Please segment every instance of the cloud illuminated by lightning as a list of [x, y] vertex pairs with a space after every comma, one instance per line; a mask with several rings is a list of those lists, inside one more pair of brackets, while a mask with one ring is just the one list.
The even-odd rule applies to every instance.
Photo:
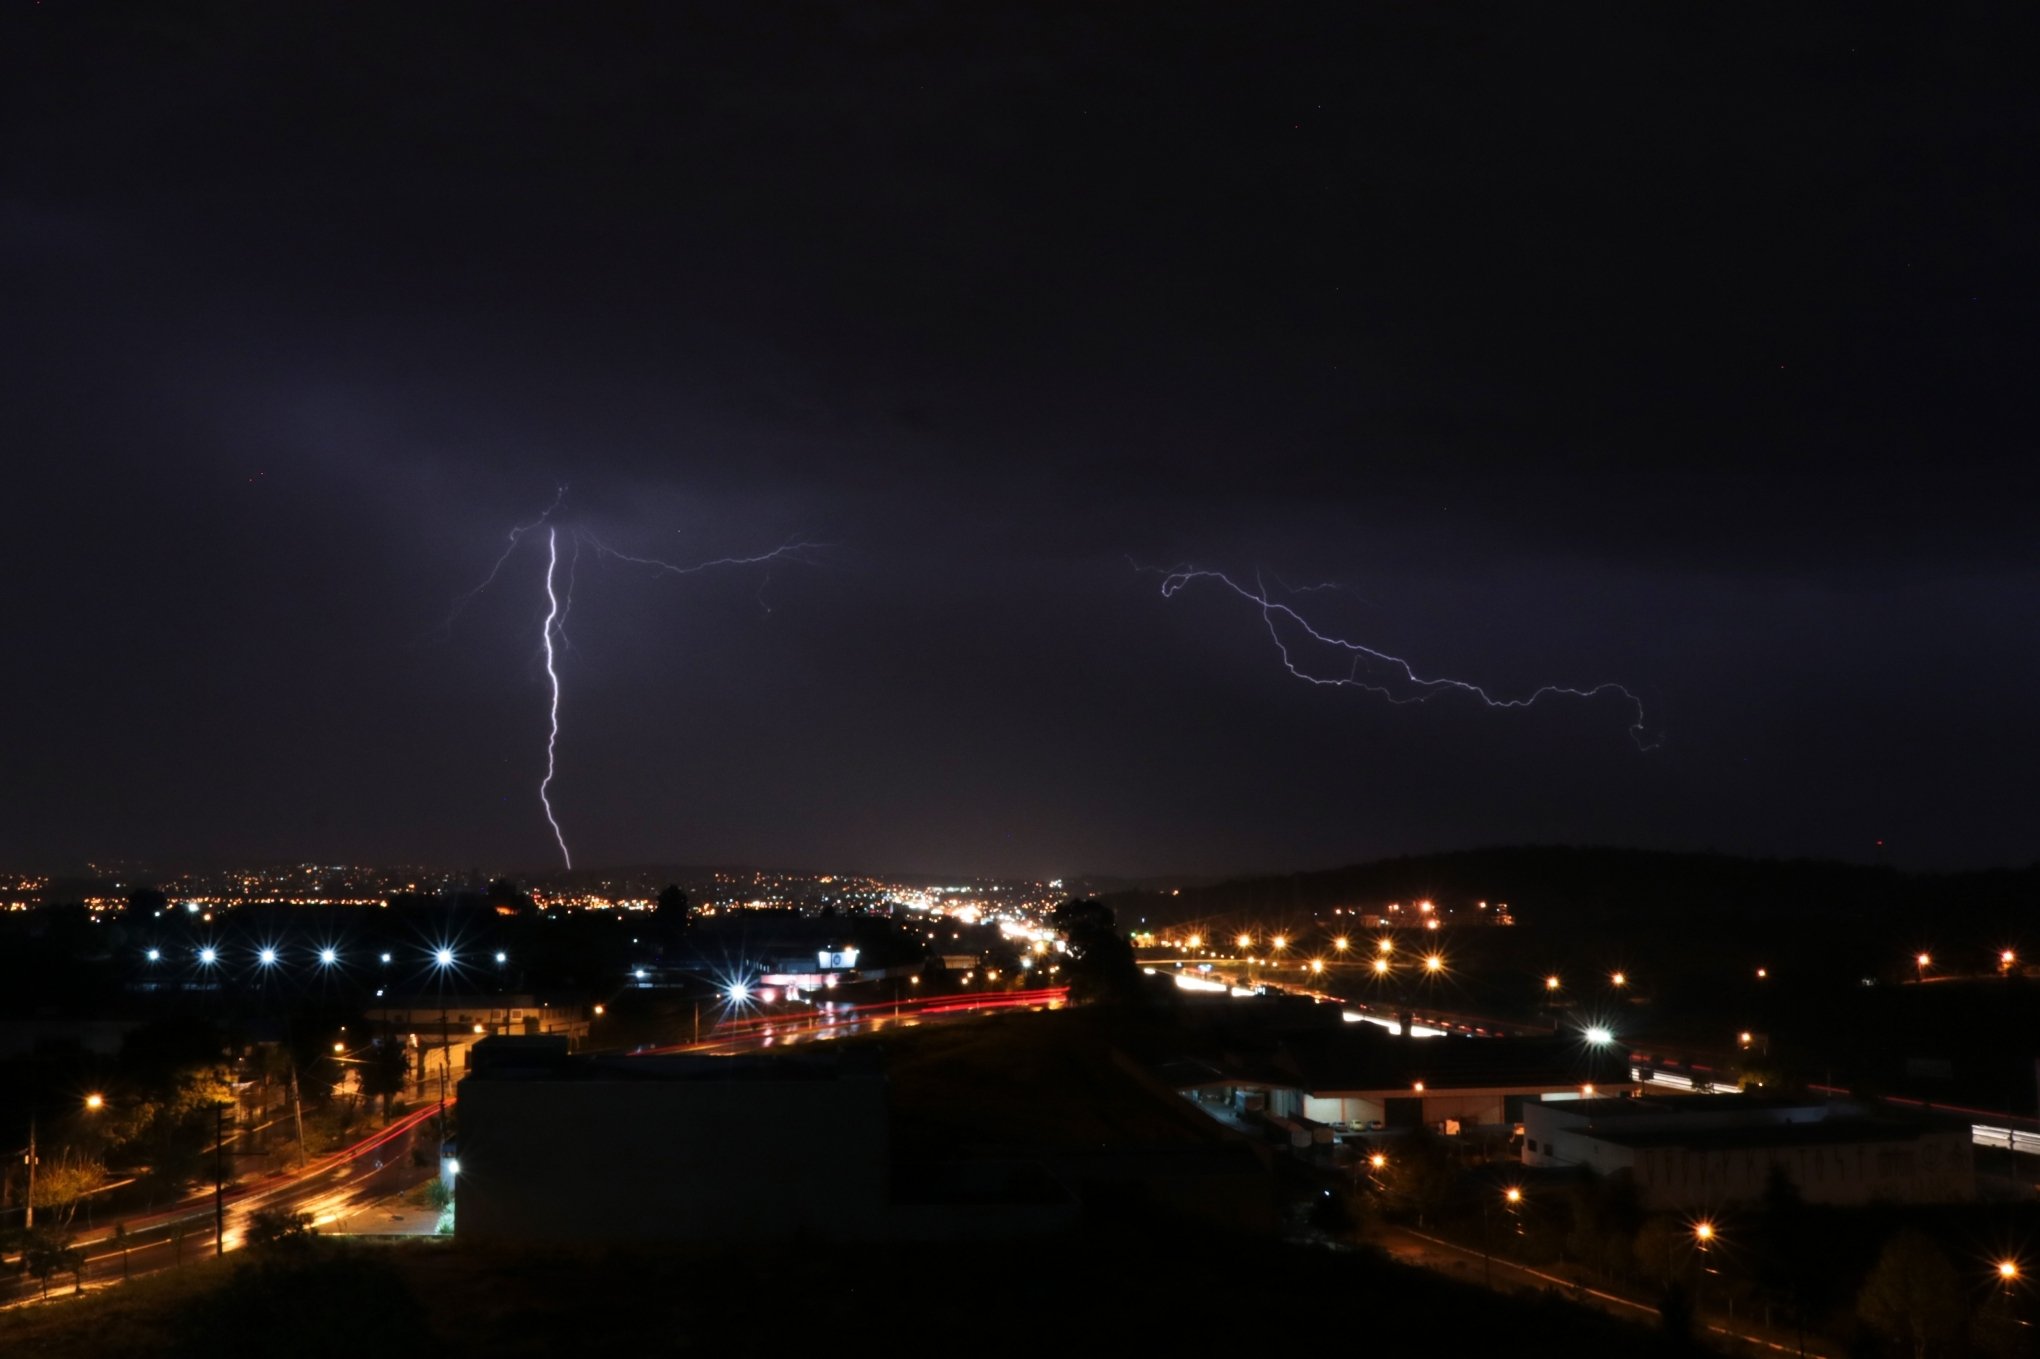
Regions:
[[[1640, 750], [1654, 749], [1662, 739], [1648, 732], [1642, 700], [1629, 687], [1610, 681], [1586, 687], [1546, 684], [1519, 698], [1496, 698], [1485, 686], [1457, 678], [1419, 676], [1411, 661], [1319, 630], [1293, 607], [1274, 599], [1258, 575], [1251, 587], [1220, 571], [1180, 565], [1167, 571], [1141, 567], [1162, 576], [1161, 591], [1166, 600], [1193, 585], [1205, 582], [1219, 584], [1255, 606], [1287, 672], [1311, 685], [1360, 689], [1394, 704], [1419, 704], [1448, 693], [1465, 694], [1494, 709], [1525, 709], [1548, 697], [1569, 697], [1587, 700], [1613, 695], [1624, 701], [1630, 710], [1629, 735]], [[1293, 645], [1307, 640], [1342, 654], [1345, 663], [1326, 672], [1316, 672], [1299, 663]]]
[[[772, 550], [748, 556], [725, 557], [684, 564], [615, 550], [584, 526], [551, 522], [564, 506], [568, 488], [561, 486], [547, 509], [534, 520], [510, 528], [507, 544], [478, 585], [457, 598], [442, 628], [450, 628], [467, 604], [494, 584], [526, 538], [540, 528], [546, 529], [547, 561], [544, 583], [547, 607], [541, 630], [541, 649], [549, 690], [549, 718], [545, 773], [538, 786], [538, 797], [566, 868], [572, 869], [572, 855], [549, 793], [557, 772], [557, 749], [561, 726], [562, 679], [560, 671], [561, 651], [573, 651], [565, 626], [572, 611], [582, 544], [587, 544], [599, 557], [647, 568], [655, 575], [687, 576], [718, 568], [760, 565], [786, 559], [812, 565], [825, 544], [791, 540]], [[566, 549], [564, 589], [560, 583], [563, 535]], [[760, 595], [761, 608], [770, 611]]]

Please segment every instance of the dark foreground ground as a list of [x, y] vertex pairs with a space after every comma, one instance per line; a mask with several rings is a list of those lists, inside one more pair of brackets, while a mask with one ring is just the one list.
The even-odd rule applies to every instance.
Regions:
[[1485, 1345], [1517, 1356], [1676, 1353], [1653, 1333], [1535, 1296], [1499, 1297], [1376, 1257], [1187, 1230], [1165, 1222], [1095, 1222], [1078, 1235], [1020, 1244], [880, 1248], [822, 1245], [711, 1255], [651, 1250], [483, 1252], [446, 1241], [343, 1245], [327, 1242], [202, 1264], [118, 1289], [0, 1316], [0, 1355], [15, 1356], [273, 1356], [546, 1356], [595, 1353], [712, 1354], [791, 1344], [855, 1353], [1250, 1353], [1323, 1339], [1391, 1353]]

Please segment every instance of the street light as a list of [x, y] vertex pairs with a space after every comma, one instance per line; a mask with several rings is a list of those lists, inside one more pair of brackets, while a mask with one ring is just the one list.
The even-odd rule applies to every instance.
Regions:
[[1390, 962], [1385, 958], [1377, 958], [1372, 964], [1374, 972], [1378, 975], [1384, 976], [1390, 971]]
[[1339, 936], [1333, 941], [1335, 949], [1341, 953], [1346, 952], [1350, 946], [1350, 940], [1345, 936]]
[[1545, 979], [1545, 989], [1549, 992], [1555, 992], [1559, 990], [1561, 986], [1561, 980], [1559, 976], [1555, 974], [1550, 974]]
[[278, 956], [276, 951], [273, 947], [263, 946], [258, 953], [258, 962], [265, 967], [274, 966], [277, 962]]
[[209, 967], [214, 965], [217, 961], [217, 952], [212, 946], [205, 946], [198, 951], [198, 959], [201, 965]]
[[104, 1095], [97, 1093], [91, 1093], [85, 1096], [84, 1105], [87, 1110], [97, 1111], [103, 1108], [105, 1103]]
[[330, 967], [336, 965], [338, 961], [337, 950], [329, 946], [320, 949], [318, 956], [320, 963], [324, 966]]
[[1627, 980], [1626, 973], [1619, 971], [1612, 973], [1611, 980], [1611, 985], [1617, 988], [1621, 988], [1627, 986]]
[[1920, 952], [1915, 956], [1916, 972], [1916, 980], [1924, 982], [1924, 973], [1931, 966], [1932, 958], [1928, 952]]
[[1285, 948], [1287, 944], [1287, 936], [1279, 934], [1274, 936], [1271, 941], [1274, 950], [1279, 951]]
[[1390, 938], [1385, 937], [1377, 941], [1377, 951], [1383, 955], [1389, 955], [1393, 953], [1394, 949], [1394, 941]]
[[1608, 1028], [1600, 1026], [1593, 1026], [1586, 1029], [1584, 1033], [1585, 1042], [1593, 1046], [1605, 1046], [1613, 1040], [1612, 1032]]
[[1433, 974], [1441, 972], [1444, 967], [1444, 960], [1441, 955], [1435, 953], [1425, 956], [1424, 967], [1427, 972]]
[[2021, 1270], [2017, 1261], [2012, 1259], [2004, 1259], [1997, 1264], [1997, 1272], [2001, 1281], [2008, 1286], [2017, 1280], [2020, 1276]]
[[1242, 933], [1236, 937], [1235, 943], [1242, 951], [1251, 948], [1252, 943], [1251, 936], [1246, 933]]

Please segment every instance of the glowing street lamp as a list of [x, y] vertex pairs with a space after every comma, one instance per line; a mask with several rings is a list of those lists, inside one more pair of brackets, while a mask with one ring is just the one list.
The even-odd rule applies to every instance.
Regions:
[[1932, 958], [1930, 954], [1924, 951], [1917, 954], [1915, 958], [1917, 980], [1923, 982], [1925, 971], [1931, 966]]
[[2020, 1277], [2021, 1271], [2019, 1263], [2012, 1259], [2005, 1259], [1998, 1262], [1997, 1267], [1997, 1273], [2001, 1281], [2008, 1286], [2014, 1282]]
[[318, 959], [322, 966], [331, 967], [338, 963], [338, 954], [335, 948], [328, 946], [320, 949]]
[[105, 1099], [103, 1095], [98, 1093], [91, 1093], [84, 1098], [84, 1107], [90, 1111], [97, 1111], [103, 1108], [105, 1104]]
[[1703, 1250], [1715, 1239], [1716, 1232], [1712, 1222], [1703, 1219], [1694, 1225], [1693, 1232], [1696, 1241]]
[[1621, 988], [1626, 986], [1628, 980], [1625, 972], [1617, 971], [1612, 974], [1610, 979], [1611, 985], [1617, 988]]
[[1350, 940], [1345, 936], [1339, 936], [1333, 941], [1335, 949], [1342, 954], [1350, 948]]
[[204, 946], [198, 952], [198, 959], [201, 965], [211, 967], [217, 963], [217, 950], [210, 946]]
[[258, 951], [258, 962], [265, 967], [274, 967], [278, 960], [277, 951], [272, 947], [265, 946]]
[[1999, 956], [2000, 969], [2009, 972], [2017, 962], [2017, 957], [2015, 951], [2010, 949], [2004, 949]]
[[1235, 943], [1238, 947], [1243, 950], [1251, 949], [1252, 943], [1251, 934], [1242, 933], [1236, 937]]
[[1544, 982], [1545, 988], [1548, 992], [1557, 992], [1561, 987], [1561, 980], [1559, 976], [1555, 974], [1551, 974], [1546, 977]]
[[1512, 1206], [1520, 1205], [1523, 1199], [1522, 1189], [1516, 1186], [1511, 1186], [1506, 1189], [1504, 1196], [1506, 1202]]
[[1374, 972], [1379, 976], [1386, 976], [1390, 969], [1390, 964], [1387, 958], [1377, 958], [1372, 964]]
[[1376, 1152], [1370, 1156], [1369, 1161], [1371, 1168], [1378, 1171], [1384, 1169], [1388, 1162], [1388, 1158], [1382, 1153]]
[[152, 947], [146, 950], [145, 956], [146, 960], [151, 963], [155, 963], [161, 961], [161, 949]]
[[1274, 950], [1279, 951], [1285, 948], [1288, 942], [1286, 935], [1279, 934], [1274, 936], [1271, 941]]
[[441, 969], [445, 969], [454, 965], [455, 957], [453, 950], [449, 947], [441, 946], [434, 951], [433, 957], [434, 965]]
[[1603, 1026], [1590, 1026], [1584, 1032], [1585, 1041], [1591, 1046], [1605, 1046], [1613, 1041], [1612, 1031]]
[[1186, 938], [1186, 948], [1193, 950], [1200, 949], [1204, 943], [1201, 934], [1193, 933]]
[[1310, 972], [1314, 975], [1318, 975], [1323, 973], [1325, 964], [1321, 959], [1313, 959], [1309, 961], [1308, 965]]
[[1444, 967], [1444, 960], [1441, 955], [1435, 953], [1425, 956], [1424, 967], [1427, 973], [1436, 974], [1442, 971]]
[[1394, 943], [1392, 939], [1384, 937], [1377, 942], [1377, 951], [1383, 955], [1389, 955], [1393, 953], [1394, 949]]

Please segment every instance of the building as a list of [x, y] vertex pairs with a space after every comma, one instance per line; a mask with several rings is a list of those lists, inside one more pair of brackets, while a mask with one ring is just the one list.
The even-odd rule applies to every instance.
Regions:
[[442, 1075], [450, 1088], [470, 1066], [472, 1048], [490, 1036], [560, 1036], [578, 1043], [588, 1035], [594, 1007], [582, 1000], [548, 1000], [527, 994], [471, 995], [450, 993], [388, 998], [367, 1010], [364, 1016], [379, 1037], [402, 1044], [409, 1055], [412, 1080], [420, 1096], [435, 1096]]
[[1634, 1088], [1624, 1053], [1571, 1038], [1520, 1038], [1416, 1037], [1393, 1035], [1371, 1024], [1285, 1034], [1266, 1046], [1237, 1048], [1161, 1068], [1172, 1086], [1194, 1099], [1297, 1124], [1317, 1142], [1336, 1134], [1425, 1127], [1448, 1134], [1476, 1127], [1514, 1126], [1530, 1106], [1547, 1101], [1573, 1101]]
[[884, 1235], [890, 1156], [883, 1077], [836, 1061], [784, 1057], [570, 1055], [565, 1038], [490, 1038], [476, 1047], [473, 1070], [461, 1083], [457, 1228], [460, 1238], [488, 1242], [656, 1241], [697, 1243], [870, 1240]]
[[1651, 1209], [1706, 1208], [1761, 1200], [1776, 1173], [1786, 1176], [1807, 1202], [1848, 1206], [1873, 1202], [1934, 1203], [1966, 1201], [1976, 1197], [1971, 1134], [1967, 1124], [1879, 1116], [1859, 1106], [1742, 1095], [1653, 1095], [1630, 1099], [1594, 1099], [1526, 1107], [1523, 1163], [1535, 1167], [1584, 1167], [1602, 1175], [1625, 1171], [1633, 1177], [1644, 1206]]

